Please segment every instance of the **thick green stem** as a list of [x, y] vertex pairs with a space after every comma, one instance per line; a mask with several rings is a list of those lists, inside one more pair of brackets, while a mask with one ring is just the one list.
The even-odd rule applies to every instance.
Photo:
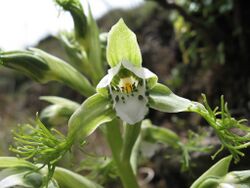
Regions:
[[[133, 135], [131, 131], [125, 131], [127, 134], [125, 132], [124, 142], [122, 138], [119, 126], [119, 121], [115, 120], [107, 124], [107, 128], [106, 131], [107, 139], [111, 149], [114, 161], [115, 161], [118, 171], [118, 173], [121, 179], [124, 188], [139, 188], [135, 175], [133, 172], [130, 162], [130, 158], [132, 147], [133, 149], [133, 144], [136, 140], [137, 139], [131, 139], [135, 140], [132, 144], [132, 142], [125, 141], [128, 139], [128, 135], [127, 137], [128, 132], [132, 135]], [[123, 159], [125, 158], [122, 156], [127, 156], [129, 157], [124, 160]]]
[[122, 157], [122, 161], [130, 161], [131, 155], [132, 150], [135, 143], [139, 135], [141, 128], [141, 123], [138, 123], [134, 125], [130, 125], [126, 124], [125, 127], [125, 131], [123, 147], [122, 154], [121, 159]]

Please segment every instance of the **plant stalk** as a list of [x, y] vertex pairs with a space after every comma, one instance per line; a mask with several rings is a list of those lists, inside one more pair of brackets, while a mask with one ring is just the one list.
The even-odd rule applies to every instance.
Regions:
[[[139, 186], [137, 182], [136, 177], [132, 169], [130, 161], [131, 151], [136, 140], [135, 136], [137, 135], [131, 130], [133, 129], [127, 128], [130, 130], [125, 130], [125, 133], [124, 140], [122, 140], [122, 136], [120, 131], [119, 124], [118, 120], [116, 119], [111, 122], [107, 123], [107, 127], [106, 132], [107, 139], [112, 152], [113, 158], [117, 167], [118, 172], [119, 176], [120, 177], [124, 188], [139, 188]], [[127, 126], [136, 127], [136, 125], [125, 125]], [[130, 137], [132, 141], [127, 140], [129, 139]], [[139, 125], [139, 129], [140, 131], [140, 127]], [[136, 131], [138, 128], [137, 126]]]

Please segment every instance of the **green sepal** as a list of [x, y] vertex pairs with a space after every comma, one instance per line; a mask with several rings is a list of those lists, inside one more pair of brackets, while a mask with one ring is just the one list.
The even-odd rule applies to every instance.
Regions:
[[201, 176], [192, 184], [190, 188], [203, 188], [207, 187], [208, 188], [217, 183], [217, 180], [215, 179], [218, 179], [226, 175], [228, 171], [230, 163], [232, 159], [232, 158], [231, 154], [230, 156], [224, 158], [219, 161], [211, 167]]
[[62, 60], [43, 51], [38, 49], [33, 48], [27, 51], [23, 51], [1, 52], [0, 55], [0, 59], [3, 63], [3, 65], [7, 67], [18, 71], [30, 77], [36, 81], [42, 83], [46, 83], [50, 81], [58, 81], [65, 84], [81, 93], [81, 94], [85, 96], [89, 96], [95, 93], [95, 90], [87, 79], [80, 73], [74, 68], [70, 65]]
[[107, 59], [110, 66], [110, 67], [114, 67], [115, 66], [123, 61], [127, 61], [131, 63], [135, 66], [137, 67], [141, 67], [142, 59], [140, 49], [137, 41], [136, 36], [126, 25], [123, 20], [124, 19], [120, 19], [111, 29], [108, 35], [107, 52]]
[[195, 105], [196, 104], [187, 99], [180, 97], [176, 95], [166, 86], [158, 83], [149, 91], [149, 104], [151, 108], [164, 112], [173, 113], [188, 111], [189, 108]]
[[72, 143], [73, 142], [80, 139], [84, 139], [96, 130], [101, 124], [112, 121], [112, 119], [116, 117], [115, 111], [113, 110], [112, 105], [109, 98], [104, 97], [99, 94], [95, 94], [84, 101], [84, 102], [75, 112], [71, 117], [68, 124], [69, 125], [68, 136], [67, 135], [68, 142]]

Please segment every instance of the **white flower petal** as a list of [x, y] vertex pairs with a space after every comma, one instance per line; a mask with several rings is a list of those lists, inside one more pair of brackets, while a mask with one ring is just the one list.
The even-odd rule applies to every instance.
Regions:
[[96, 90], [103, 88], [108, 87], [106, 86], [110, 85], [111, 82], [114, 76], [119, 72], [121, 65], [122, 64], [118, 64], [118, 65], [108, 70], [108, 74], [102, 78], [100, 82], [98, 84], [96, 88], [98, 89]]
[[126, 61], [123, 61], [122, 64], [124, 67], [134, 73], [134, 74], [140, 78], [144, 79], [148, 79], [154, 77], [158, 77], [155, 74], [146, 68], [142, 67], [138, 67], [132, 66], [134, 65]]
[[113, 77], [111, 76], [113, 75], [107, 74], [108, 75], [104, 76], [98, 84], [96, 88], [98, 89], [101, 88], [107, 87], [111, 82]]
[[[133, 97], [130, 93], [129, 95], [122, 93], [114, 91], [112, 94], [112, 95], [114, 102], [114, 107], [116, 111], [118, 117], [122, 118], [121, 119], [129, 124], [133, 124], [132, 125], [138, 122], [143, 120], [145, 116], [148, 112], [148, 106], [147, 108], [148, 99], [146, 95], [145, 97], [145, 90], [146, 92], [145, 85], [142, 86], [137, 88], [138, 90], [138, 92], [134, 92], [133, 95]], [[115, 99], [119, 96], [119, 100]]]
[[114, 76], [118, 73], [121, 67], [121, 63], [118, 64], [114, 67], [108, 70], [108, 74], [112, 74]]

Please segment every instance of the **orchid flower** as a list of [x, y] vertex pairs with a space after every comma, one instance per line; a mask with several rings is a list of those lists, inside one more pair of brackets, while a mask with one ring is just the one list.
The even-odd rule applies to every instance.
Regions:
[[[108, 36], [107, 53], [107, 61], [111, 68], [108, 70], [108, 74], [101, 80], [97, 86], [97, 91], [103, 95], [108, 95], [110, 96], [113, 108], [120, 119], [129, 124], [134, 124], [143, 120], [146, 114], [148, 113], [150, 104], [150, 92], [152, 88], [156, 85], [158, 79], [156, 75], [152, 72], [146, 68], [142, 67], [142, 58], [139, 46], [137, 42], [136, 36], [126, 25], [122, 19], [120, 19], [117, 24], [112, 27], [110, 31]], [[184, 106], [186, 107], [191, 104], [191, 101], [181, 98], [176, 97], [189, 104]]]

